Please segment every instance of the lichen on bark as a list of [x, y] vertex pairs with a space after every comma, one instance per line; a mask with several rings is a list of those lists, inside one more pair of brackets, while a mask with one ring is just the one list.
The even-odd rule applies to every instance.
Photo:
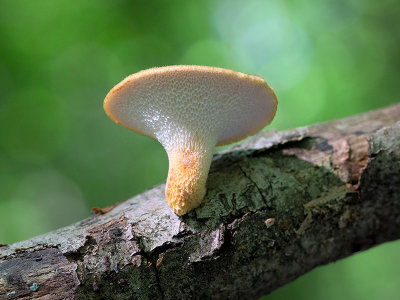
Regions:
[[[388, 108], [349, 118], [280, 133], [276, 132], [263, 133], [215, 156], [210, 170], [205, 201], [199, 208], [182, 217], [178, 217], [169, 210], [164, 198], [164, 185], [153, 188], [117, 206], [106, 214], [92, 217], [70, 226], [26, 241], [0, 247], [0, 296], [9, 299], [63, 299], [67, 298], [94, 299], [163, 299], [211, 298], [218, 299], [235, 298], [254, 299], [300, 276], [318, 265], [325, 264], [380, 243], [400, 238], [400, 128], [400, 104]], [[34, 282], [38, 289], [30, 289]]]

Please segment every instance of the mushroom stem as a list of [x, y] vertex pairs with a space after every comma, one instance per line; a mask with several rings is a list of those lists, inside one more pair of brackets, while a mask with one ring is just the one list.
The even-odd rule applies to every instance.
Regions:
[[200, 204], [206, 193], [206, 184], [208, 173], [211, 163], [213, 151], [213, 146], [209, 149], [197, 149], [195, 150], [175, 150], [168, 151], [169, 163], [169, 169], [165, 193], [167, 202], [171, 209], [178, 215], [182, 215], [196, 207]]

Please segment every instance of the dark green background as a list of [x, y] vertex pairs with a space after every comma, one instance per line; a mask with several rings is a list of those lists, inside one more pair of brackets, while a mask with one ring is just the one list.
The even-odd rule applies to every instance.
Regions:
[[[277, 116], [269, 128], [287, 129], [351, 115], [397, 102], [399, 98], [400, 58], [400, 6], [396, 0], [274, 1], [259, 0], [235, 1], [223, 0], [169, 1], [31, 0], [0, 0], [0, 243], [14, 242], [64, 226], [88, 216], [91, 206], [103, 207], [128, 198], [166, 179], [168, 163], [163, 148], [155, 141], [133, 133], [113, 123], [103, 112], [102, 101], [109, 89], [127, 75], [149, 67], [179, 64], [213, 65], [262, 76], [275, 90], [279, 100]], [[266, 299], [294, 298], [300, 299], [393, 299], [399, 296], [400, 272], [400, 242], [394, 242], [318, 269], [270, 295]]]

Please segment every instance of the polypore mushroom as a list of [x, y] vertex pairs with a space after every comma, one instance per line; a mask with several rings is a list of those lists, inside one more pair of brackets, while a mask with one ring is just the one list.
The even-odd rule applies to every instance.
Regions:
[[130, 75], [110, 90], [104, 101], [105, 112], [115, 122], [134, 131], [158, 140], [166, 150], [169, 160], [169, 169], [165, 192], [167, 202], [173, 211], [179, 215], [183, 215], [200, 204], [206, 193], [206, 182], [215, 146], [228, 144], [242, 139], [257, 132], [270, 123], [276, 112], [277, 100], [272, 88], [260, 77], [215, 67], [197, 66], [166, 66], [168, 67], [153, 68]]

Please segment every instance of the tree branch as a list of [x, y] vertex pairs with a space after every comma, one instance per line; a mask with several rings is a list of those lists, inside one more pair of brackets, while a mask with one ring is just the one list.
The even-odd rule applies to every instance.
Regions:
[[78, 223], [26, 241], [0, 247], [0, 299], [69, 299], [73, 298], [94, 299], [150, 299], [213, 298], [217, 299], [236, 298], [255, 299], [293, 280], [317, 266], [331, 262], [377, 244], [400, 238], [400, 104], [383, 109], [336, 121], [284, 132], [264, 132], [231, 149], [215, 155], [208, 181], [208, 191], [204, 203], [190, 214], [180, 218], [171, 212], [164, 200], [164, 185], [153, 188], [121, 204], [106, 214], [93, 216]]

